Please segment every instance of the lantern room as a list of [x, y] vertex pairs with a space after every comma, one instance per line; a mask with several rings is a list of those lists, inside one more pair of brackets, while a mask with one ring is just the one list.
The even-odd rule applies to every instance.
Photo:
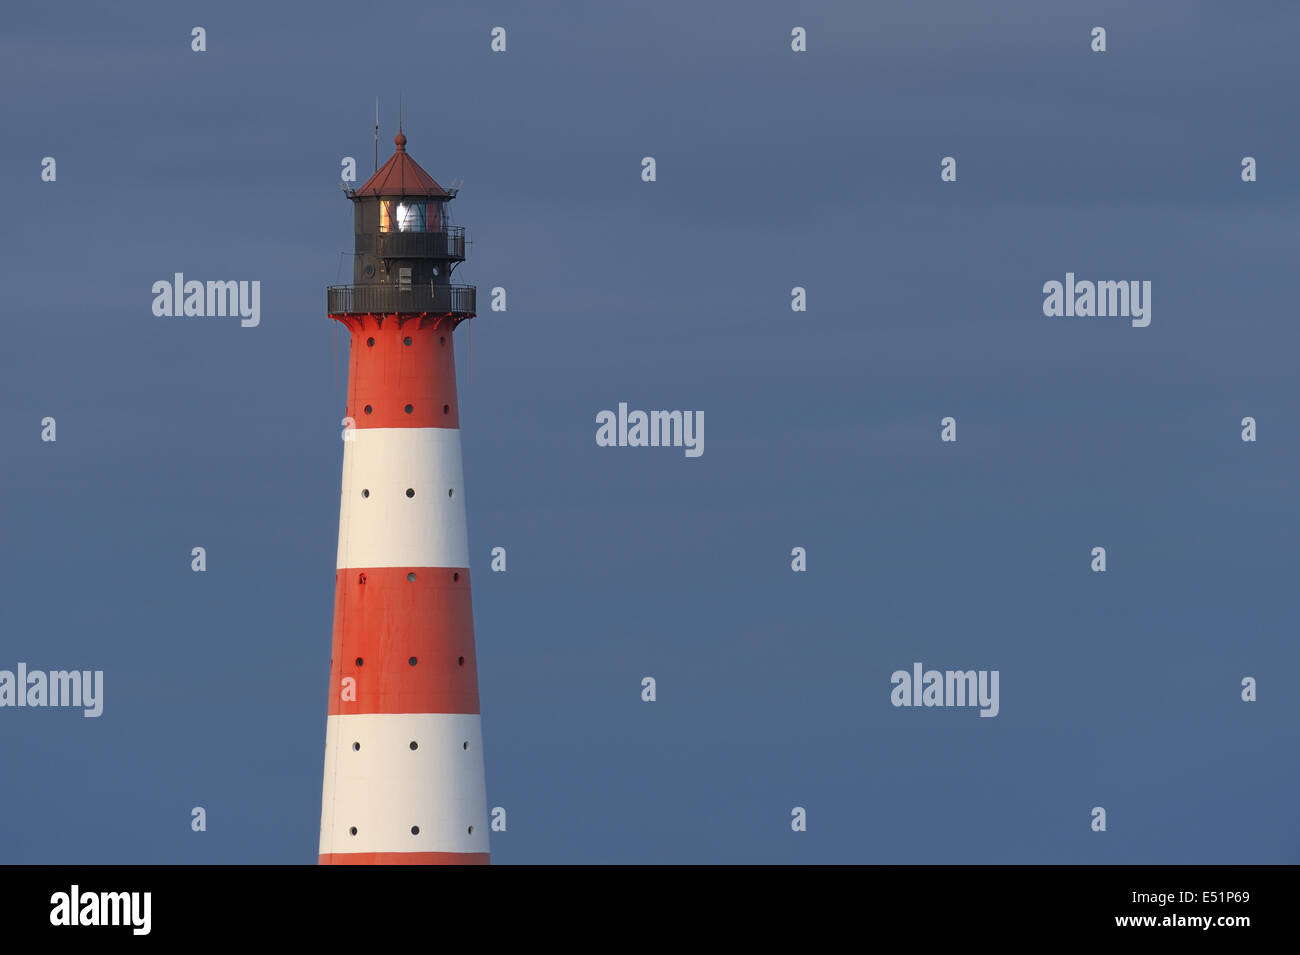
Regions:
[[363, 186], [347, 194], [354, 204], [355, 237], [353, 285], [331, 290], [330, 314], [378, 310], [436, 312], [465, 317], [474, 314], [473, 288], [451, 285], [452, 272], [466, 258], [464, 229], [451, 224], [447, 206], [457, 190], [443, 188], [408, 155], [404, 132], [395, 136], [395, 153]]

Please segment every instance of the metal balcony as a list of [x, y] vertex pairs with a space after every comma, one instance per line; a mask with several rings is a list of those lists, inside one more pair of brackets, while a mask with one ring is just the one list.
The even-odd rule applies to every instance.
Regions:
[[394, 259], [444, 259], [454, 261], [465, 261], [465, 236], [463, 227], [452, 226], [443, 231], [427, 232], [383, 232], [375, 234], [356, 234], [355, 239], [355, 252], [359, 254], [373, 253], [381, 258]]
[[327, 289], [329, 315], [349, 315], [411, 313], [424, 313], [466, 318], [476, 315], [476, 286], [420, 285], [372, 285], [334, 286]]

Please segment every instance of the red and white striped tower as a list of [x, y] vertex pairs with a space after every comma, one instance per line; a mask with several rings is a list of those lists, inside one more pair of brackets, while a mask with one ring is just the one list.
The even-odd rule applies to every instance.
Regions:
[[321, 864], [488, 863], [489, 844], [452, 333], [458, 323], [475, 315], [475, 288], [450, 284], [451, 273], [464, 258], [464, 230], [449, 224], [446, 207], [457, 190], [445, 190], [407, 155], [400, 131], [394, 155], [361, 188], [347, 192], [356, 209], [354, 284], [328, 289], [328, 314], [351, 331], [347, 415], [355, 425], [345, 439], [319, 858]]

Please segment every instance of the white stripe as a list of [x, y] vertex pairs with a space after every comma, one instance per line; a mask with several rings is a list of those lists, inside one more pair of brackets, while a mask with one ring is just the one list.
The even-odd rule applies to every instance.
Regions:
[[[319, 850], [321, 854], [355, 852], [489, 852], [489, 841], [479, 715], [441, 714], [359, 714], [328, 716], [321, 828]], [[415, 751], [409, 748], [413, 740], [419, 745]]]
[[[345, 442], [337, 563], [336, 568], [397, 567], [468, 567], [468, 549], [459, 430], [442, 428], [353, 429], [352, 440]], [[408, 488], [414, 491], [413, 498], [405, 495]]]

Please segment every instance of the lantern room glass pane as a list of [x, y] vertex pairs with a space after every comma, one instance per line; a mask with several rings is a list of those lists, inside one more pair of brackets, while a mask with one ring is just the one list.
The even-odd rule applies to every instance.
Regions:
[[395, 200], [380, 200], [380, 233], [397, 232], [423, 232], [427, 231], [426, 212], [426, 203], [421, 201]]
[[425, 202], [398, 202], [396, 209], [396, 215], [399, 231], [406, 232], [425, 232]]

